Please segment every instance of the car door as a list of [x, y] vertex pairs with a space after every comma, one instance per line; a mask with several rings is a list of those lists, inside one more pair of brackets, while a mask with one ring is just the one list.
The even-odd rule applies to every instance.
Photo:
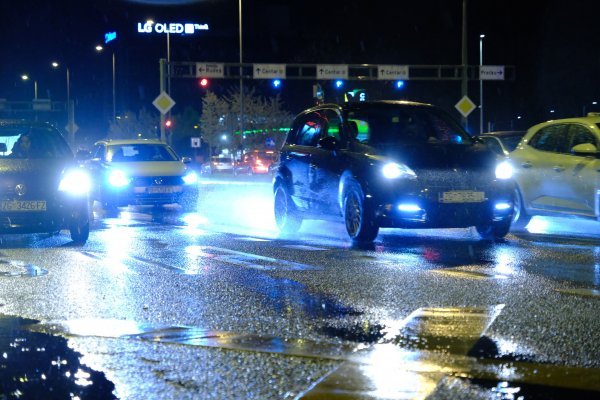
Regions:
[[298, 117], [293, 126], [287, 143], [282, 150], [281, 155], [284, 164], [289, 174], [293, 201], [298, 206], [306, 209], [310, 208], [311, 197], [309, 170], [312, 153], [316, 146], [322, 131], [324, 122], [318, 112], [311, 112]]
[[323, 128], [319, 140], [329, 137], [336, 142], [336, 149], [334, 150], [322, 147], [319, 141], [311, 153], [311, 157], [309, 167], [309, 187], [311, 200], [314, 208], [319, 211], [327, 213], [340, 213], [338, 201], [339, 182], [341, 171], [340, 163], [342, 159], [341, 155], [345, 141], [342, 128], [340, 113], [334, 109], [324, 109], [320, 111], [320, 115], [324, 122]]
[[543, 127], [536, 132], [526, 143], [511, 154], [516, 173], [515, 178], [527, 209], [528, 208], [545, 211], [556, 211], [557, 205], [556, 197], [560, 194], [562, 182], [564, 181], [564, 160], [567, 153], [567, 142], [568, 126], [564, 124], [556, 124]]
[[594, 155], [575, 154], [572, 149], [577, 145], [586, 144], [591, 144], [598, 148], [600, 141], [596, 133], [582, 124], [573, 123], [569, 124], [568, 133], [569, 142], [568, 147], [570, 153], [565, 155], [559, 166], [565, 169], [561, 171], [561, 188], [556, 194], [556, 204], [559, 211], [564, 211], [570, 214], [574, 214], [588, 216], [595, 216], [597, 213], [597, 194], [599, 187], [600, 171], [600, 160]]

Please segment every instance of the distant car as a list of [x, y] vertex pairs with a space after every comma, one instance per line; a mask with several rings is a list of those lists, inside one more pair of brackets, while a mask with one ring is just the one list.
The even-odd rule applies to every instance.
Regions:
[[271, 150], [267, 150], [261, 151], [257, 150], [246, 153], [242, 156], [240, 161], [236, 164], [235, 171], [239, 174], [267, 174], [271, 165], [276, 161], [276, 153]]
[[586, 117], [551, 120], [534, 126], [529, 129], [516, 149], [510, 153], [510, 160], [515, 170], [514, 178], [516, 183], [515, 210], [513, 225], [515, 229], [523, 229], [533, 215], [559, 216], [575, 216], [598, 220], [600, 216], [600, 114], [591, 113]]
[[327, 104], [308, 109], [296, 117], [280, 154], [280, 166], [274, 178], [274, 211], [276, 224], [283, 233], [297, 231], [304, 219], [343, 219], [349, 237], [358, 242], [369, 242], [375, 240], [380, 227], [421, 228], [454, 228], [475, 226], [482, 238], [495, 240], [503, 238], [509, 231], [513, 209], [513, 190], [510, 167], [506, 161], [500, 162], [490, 149], [470, 136], [446, 112], [432, 105], [405, 101], [351, 102], [343, 105]]
[[526, 132], [527, 131], [522, 130], [517, 131], [499, 131], [484, 133], [478, 137], [485, 142], [494, 152], [501, 156], [507, 157], [516, 147]]
[[218, 155], [220, 156], [214, 156], [210, 158], [209, 162], [204, 164], [202, 168], [202, 173], [210, 175], [217, 173], [234, 173], [235, 169], [235, 161], [232, 157], [224, 156]]
[[89, 237], [90, 223], [89, 196], [90, 180], [86, 170], [79, 167], [69, 146], [58, 130], [46, 123], [6, 120], [0, 120], [0, 233], [55, 233], [68, 228], [72, 240], [77, 243], [85, 243]]
[[176, 203], [180, 204], [186, 212], [196, 210], [198, 194], [197, 175], [189, 166], [190, 160], [186, 158], [180, 158], [169, 145], [158, 140], [137, 139], [139, 140], [103, 140], [95, 143], [92, 159], [88, 163], [93, 178], [92, 193], [92, 198], [100, 202], [106, 209], [113, 210], [118, 207], [130, 205], [162, 205]]

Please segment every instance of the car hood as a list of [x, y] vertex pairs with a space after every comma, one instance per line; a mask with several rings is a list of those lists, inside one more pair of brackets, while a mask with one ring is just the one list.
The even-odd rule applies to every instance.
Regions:
[[42, 191], [40, 192], [57, 190], [63, 171], [68, 167], [75, 167], [75, 164], [69, 160], [43, 159], [37, 160], [0, 160], [0, 192], [7, 189], [11, 189], [16, 185], [22, 183], [26, 184], [30, 188], [35, 188], [35, 192]]
[[428, 144], [393, 145], [382, 148], [375, 149], [374, 154], [376, 158], [383, 160], [388, 160], [402, 163], [414, 170], [431, 169], [484, 169], [493, 168], [496, 163], [496, 156], [484, 145], [478, 143], [473, 145], [455, 144]]
[[169, 162], [112, 162], [106, 165], [111, 169], [117, 169], [123, 171], [125, 174], [135, 176], [178, 176], [183, 175], [186, 170], [186, 166], [181, 162], [177, 161]]

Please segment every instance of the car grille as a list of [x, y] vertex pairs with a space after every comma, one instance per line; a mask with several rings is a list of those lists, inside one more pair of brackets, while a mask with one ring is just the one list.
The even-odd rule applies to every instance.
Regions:
[[133, 186], [145, 186], [166, 185], [182, 185], [184, 180], [179, 176], [160, 176], [158, 177], [134, 177], [133, 182]]
[[457, 170], [423, 170], [416, 172], [420, 183], [424, 187], [436, 190], [480, 190], [485, 191], [490, 185], [494, 178], [488, 171], [476, 171], [455, 169]]

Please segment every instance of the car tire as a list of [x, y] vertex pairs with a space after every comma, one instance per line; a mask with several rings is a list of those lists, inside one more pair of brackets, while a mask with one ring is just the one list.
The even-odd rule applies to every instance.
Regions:
[[523, 198], [519, 189], [515, 186], [514, 201], [514, 208], [511, 228], [514, 230], [524, 230], [531, 218], [525, 210]]
[[296, 232], [301, 228], [302, 220], [294, 204], [288, 189], [285, 184], [280, 184], [275, 188], [274, 203], [274, 213], [276, 225], [281, 232], [285, 234], [291, 234]]
[[71, 240], [77, 244], [84, 244], [88, 240], [90, 231], [90, 226], [89, 221], [83, 224], [78, 221], [73, 221], [69, 227]]
[[353, 241], [364, 243], [373, 241], [377, 236], [379, 231], [379, 227], [376, 222], [374, 214], [370, 206], [366, 204], [364, 194], [359, 184], [354, 181], [348, 184], [343, 197], [343, 215], [346, 228], [348, 234]]
[[499, 221], [493, 221], [488, 224], [476, 226], [476, 230], [482, 239], [487, 240], [498, 241], [503, 240], [508, 233], [511, 227], [511, 220], [509, 219]]

